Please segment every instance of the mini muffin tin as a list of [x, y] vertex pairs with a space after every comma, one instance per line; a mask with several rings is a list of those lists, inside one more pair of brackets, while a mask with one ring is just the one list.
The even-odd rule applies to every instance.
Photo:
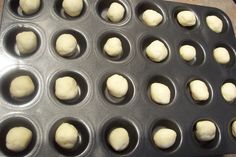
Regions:
[[[236, 141], [231, 132], [231, 124], [236, 118], [236, 102], [229, 103], [225, 102], [220, 92], [221, 85], [226, 82], [235, 82], [236, 70], [235, 60], [236, 42], [231, 22], [227, 15], [219, 9], [158, 0], [84, 0], [84, 8], [80, 16], [72, 18], [65, 14], [61, 6], [62, 0], [43, 0], [39, 11], [31, 16], [24, 15], [19, 7], [19, 0], [5, 0], [2, 17], [0, 43], [0, 130], [0, 156], [25, 156], [30, 157], [55, 156], [77, 156], [100, 157], [123, 156], [147, 157], [162, 156], [187, 156], [214, 156], [229, 153], [236, 153]], [[25, 151], [18, 153], [11, 152], [5, 148], [5, 137], [8, 130], [16, 126], [25, 126], [33, 131], [33, 140]], [[57, 128], [62, 122], [68, 122], [72, 124], [78, 129], [80, 136], [75, 149], [68, 151], [62, 149], [54, 142], [54, 135]], [[54, 92], [55, 80], [63, 76], [71, 76], [76, 80], [80, 87], [81, 96], [69, 101], [61, 101], [56, 98]], [[10, 82], [15, 76], [30, 74], [36, 87], [34, 94], [24, 99], [16, 100], [11, 97], [9, 91]], [[39, 43], [38, 49], [31, 55], [25, 56], [19, 56], [15, 42], [15, 34], [29, 29], [36, 33]], [[80, 47], [75, 55], [67, 58], [60, 57], [55, 50], [55, 40], [61, 33], [70, 33], [75, 35]], [[107, 78], [116, 73], [123, 75], [129, 81], [129, 90], [126, 97], [122, 99], [116, 99], [108, 94], [105, 83]], [[117, 127], [123, 127], [128, 130], [130, 137], [130, 143], [127, 149], [121, 152], [115, 152], [109, 145], [106, 140], [110, 131]], [[152, 138], [156, 129], [163, 126], [175, 130], [178, 136], [174, 145], [166, 151], [156, 147]], [[195, 125], [198, 120], [211, 120], [217, 127], [217, 132], [215, 140], [205, 143], [198, 142], [194, 136]], [[170, 105], [160, 105], [153, 102], [149, 94], [149, 86], [154, 82], [159, 82], [168, 85], [172, 93]], [[169, 51], [167, 59], [160, 63], [155, 63], [148, 59], [145, 53], [145, 48], [155, 39], [163, 40]], [[195, 102], [191, 97], [188, 86], [189, 82], [195, 79], [203, 80], [208, 86], [210, 93], [210, 99], [205, 102]], [[103, 48], [104, 43], [110, 37], [119, 37], [123, 43], [124, 54], [116, 58], [111, 58], [104, 53]], [[112, 23], [105, 17], [107, 9], [112, 2], [120, 2], [126, 9], [125, 17], [120, 23]], [[144, 25], [140, 17], [145, 9], [153, 9], [162, 14], [164, 18], [161, 24], [155, 28]], [[197, 17], [197, 25], [190, 28], [184, 28], [179, 25], [176, 19], [177, 13], [183, 10], [194, 11]], [[197, 48], [197, 59], [188, 63], [182, 60], [178, 52], [179, 48], [185, 44], [191, 44]], [[219, 65], [213, 58], [213, 49], [219, 46], [225, 47], [230, 51], [231, 61], [226, 65]], [[223, 32], [218, 34], [210, 30], [204, 19], [209, 15], [215, 15], [221, 18], [224, 24]]]

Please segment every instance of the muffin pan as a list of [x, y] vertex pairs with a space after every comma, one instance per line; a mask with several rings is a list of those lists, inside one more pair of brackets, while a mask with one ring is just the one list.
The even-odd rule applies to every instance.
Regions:
[[[214, 156], [229, 153], [235, 153], [236, 141], [231, 132], [231, 126], [236, 117], [236, 102], [228, 103], [224, 100], [220, 92], [221, 85], [228, 81], [236, 83], [236, 68], [235, 61], [236, 41], [231, 22], [227, 15], [219, 9], [158, 0], [100, 0], [94, 1], [84, 0], [84, 8], [81, 15], [75, 18], [70, 18], [66, 15], [61, 7], [61, 0], [41, 0], [42, 4], [38, 12], [30, 16], [25, 16], [19, 8], [18, 0], [5, 0], [1, 22], [0, 49], [0, 113], [1, 117], [0, 124], [0, 156], [80, 156], [97, 157], [124, 156], [147, 157], [162, 156], [184, 157], [195, 156]], [[31, 129], [33, 133], [33, 139], [28, 149], [18, 154], [10, 152], [5, 148], [5, 134], [10, 128], [18, 125], [22, 125]], [[75, 125], [81, 134], [76, 148], [70, 151], [66, 151], [57, 146], [54, 140], [55, 129], [63, 122], [69, 122]], [[79, 83], [81, 96], [71, 101], [61, 101], [56, 98], [54, 93], [55, 79], [66, 75], [71, 76]], [[24, 74], [32, 76], [36, 89], [34, 94], [22, 100], [13, 100], [9, 94], [9, 84], [12, 78]], [[15, 35], [24, 30], [31, 30], [36, 33], [39, 43], [38, 48], [32, 55], [20, 56], [17, 52], [15, 41]], [[55, 53], [55, 40], [62, 33], [71, 33], [75, 35], [80, 47], [74, 56], [63, 58]], [[126, 97], [122, 99], [117, 99], [109, 95], [105, 86], [106, 79], [115, 72], [127, 78], [129, 85], [129, 89]], [[110, 131], [117, 127], [123, 127], [127, 129], [130, 135], [130, 145], [123, 152], [117, 152], [111, 149], [106, 139]], [[217, 127], [216, 139], [208, 143], [199, 143], [194, 136], [195, 124], [200, 120], [211, 120]], [[166, 150], [160, 149], [155, 146], [152, 137], [156, 129], [163, 126], [175, 130], [178, 136], [174, 145]], [[171, 102], [167, 105], [160, 105], [153, 102], [150, 97], [149, 90], [150, 84], [156, 81], [168, 85], [172, 93]], [[160, 63], [151, 62], [145, 54], [145, 49], [155, 38], [164, 42], [169, 51], [168, 57]], [[193, 101], [188, 88], [189, 81], [199, 78], [206, 83], [210, 92], [210, 99], [202, 103]], [[117, 58], [111, 58], [104, 53], [103, 46], [106, 40], [114, 36], [121, 39], [125, 53]], [[124, 19], [119, 23], [112, 23], [104, 16], [108, 7], [113, 2], [120, 2], [126, 10]], [[156, 27], [149, 27], [142, 23], [140, 16], [145, 9], [153, 9], [162, 14], [164, 18], [161, 24]], [[196, 26], [188, 28], [181, 27], [176, 20], [177, 13], [183, 10], [190, 10], [195, 12], [198, 21]], [[213, 58], [213, 49], [219, 46], [224, 46], [229, 50], [231, 58], [230, 64], [220, 66]], [[184, 44], [191, 44], [197, 48], [197, 60], [187, 63], [179, 55], [179, 48]], [[207, 25], [205, 19], [209, 15], [216, 15], [221, 18], [224, 24], [223, 32], [218, 34], [210, 30]]]

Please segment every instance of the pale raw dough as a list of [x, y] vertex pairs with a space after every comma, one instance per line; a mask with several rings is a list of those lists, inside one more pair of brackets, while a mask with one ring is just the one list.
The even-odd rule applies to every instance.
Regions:
[[107, 16], [109, 19], [111, 21], [115, 23], [119, 22], [124, 18], [125, 12], [125, 8], [123, 7], [124, 6], [116, 2], [113, 2], [110, 6], [107, 12]]
[[168, 86], [165, 85], [160, 83], [155, 83], [151, 84], [150, 92], [152, 100], [159, 104], [163, 104], [163, 105], [171, 103], [170, 102], [171, 96], [171, 92]]
[[156, 62], [160, 62], [166, 59], [168, 55], [168, 50], [163, 42], [159, 41], [160, 40], [156, 40], [152, 42], [146, 49], [146, 54], [152, 61]]
[[25, 32], [18, 33], [16, 36], [16, 44], [20, 54], [25, 55], [33, 53], [35, 51], [36, 51], [38, 43], [37, 38], [37, 37], [34, 32], [30, 31], [23, 31]]
[[109, 133], [108, 141], [112, 148], [116, 151], [122, 151], [126, 149], [128, 147], [129, 143], [129, 135], [126, 129], [122, 128], [117, 128], [113, 130], [112, 130], [110, 134]]
[[225, 83], [221, 88], [221, 93], [223, 97], [225, 100], [225, 101], [229, 102], [233, 102], [236, 98], [236, 88], [235, 84], [231, 83]]
[[222, 64], [226, 64], [230, 62], [230, 56], [229, 52], [226, 48], [222, 47], [219, 47], [213, 50], [215, 51], [213, 51], [214, 59], [215, 59], [217, 63]]
[[221, 33], [223, 29], [223, 21], [219, 18], [217, 16], [211, 15], [213, 16], [207, 16], [206, 19], [207, 24], [209, 28], [213, 31], [217, 33]]
[[183, 59], [186, 61], [189, 61], [187, 62], [194, 60], [196, 57], [196, 51], [195, 47], [194, 47], [190, 45], [185, 45], [181, 46], [181, 47], [179, 51], [180, 55], [182, 58]]
[[66, 123], [62, 123], [57, 129], [56, 131], [55, 138], [56, 143], [61, 147], [65, 149], [73, 149], [75, 146], [78, 140], [79, 134], [77, 129], [72, 124]]
[[145, 24], [151, 27], [153, 27], [157, 26], [162, 22], [163, 18], [161, 14], [154, 10], [149, 9], [143, 12], [145, 13], [142, 14], [142, 18]]
[[236, 138], [236, 122], [235, 120], [232, 124], [232, 133], [235, 138]]
[[120, 39], [116, 37], [111, 37], [113, 38], [109, 38], [105, 44], [104, 46], [104, 50], [106, 53], [107, 54], [112, 57], [116, 57], [121, 55], [123, 53], [123, 49], [121, 40]]
[[124, 97], [128, 91], [128, 82], [126, 78], [120, 75], [116, 74], [115, 74], [111, 76], [107, 79], [106, 85], [109, 93], [113, 96], [119, 98]]
[[56, 47], [57, 53], [61, 56], [66, 56], [64, 57], [72, 56], [75, 52], [77, 48], [78, 45], [77, 42], [76, 38], [73, 35], [69, 34], [64, 34], [60, 35], [57, 39], [56, 43]]
[[216, 127], [214, 123], [210, 121], [204, 120], [205, 121], [201, 121], [197, 122], [196, 127], [196, 129], [195, 134], [198, 140], [201, 141], [210, 141], [214, 139], [216, 135]]
[[22, 98], [30, 95], [34, 92], [35, 88], [35, 86], [30, 76], [24, 75], [23, 76], [19, 76], [15, 78], [11, 81], [10, 88], [10, 93], [13, 98]]
[[55, 94], [58, 99], [63, 100], [70, 100], [75, 98], [79, 93], [79, 87], [75, 79], [71, 77], [67, 76], [66, 77], [62, 77], [57, 79], [55, 85]]
[[205, 84], [206, 83], [200, 80], [193, 80], [195, 81], [191, 81], [190, 84], [190, 91], [193, 99], [197, 101], [204, 101], [208, 100], [210, 95], [208, 89], [207, 85]]
[[62, 6], [65, 11], [69, 16], [74, 17], [79, 16], [83, 8], [83, 0], [63, 0]]
[[25, 14], [30, 15], [35, 13], [39, 10], [41, 3], [41, 1], [39, 0], [20, 0], [19, 3], [20, 7], [23, 11]]
[[188, 27], [196, 25], [197, 21], [195, 13], [191, 11], [182, 11], [177, 14], [177, 19], [180, 25], [185, 26], [183, 27]]
[[154, 135], [153, 139], [157, 147], [161, 148], [162, 149], [167, 149], [174, 145], [175, 144], [177, 135], [175, 131], [171, 129], [166, 128], [162, 128], [158, 130], [157, 130]]
[[24, 127], [15, 127], [11, 129], [10, 129], [7, 134], [6, 137], [6, 145], [7, 149], [8, 149], [14, 152], [19, 152], [23, 151], [27, 148], [30, 143], [32, 138], [32, 134], [31, 130], [28, 129]]

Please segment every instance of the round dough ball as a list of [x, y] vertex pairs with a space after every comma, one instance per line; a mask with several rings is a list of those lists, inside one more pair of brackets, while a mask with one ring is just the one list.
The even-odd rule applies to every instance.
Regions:
[[56, 43], [56, 47], [57, 53], [61, 56], [66, 56], [64, 57], [72, 56], [75, 52], [77, 48], [78, 45], [77, 42], [76, 38], [73, 35], [69, 34], [64, 34], [60, 35], [57, 39]]
[[115, 37], [111, 38], [109, 38], [105, 44], [104, 46], [104, 50], [106, 53], [107, 54], [112, 57], [116, 57], [122, 54], [123, 53], [123, 49], [121, 40], [119, 38]]
[[217, 33], [221, 33], [223, 29], [223, 21], [219, 18], [217, 16], [211, 15], [213, 16], [207, 16], [206, 19], [207, 24], [209, 28], [213, 31]]
[[145, 13], [142, 14], [142, 18], [145, 24], [151, 27], [153, 27], [157, 26], [162, 22], [163, 18], [161, 14], [154, 10], [149, 9], [143, 12]]
[[112, 130], [110, 134], [109, 133], [108, 141], [112, 148], [116, 151], [122, 151], [126, 149], [128, 147], [129, 143], [129, 135], [126, 129], [122, 128], [117, 128], [113, 130]]
[[19, 152], [23, 151], [27, 148], [30, 143], [32, 139], [32, 134], [31, 130], [28, 129], [24, 127], [15, 127], [11, 129], [10, 129], [7, 134], [6, 137], [6, 145], [7, 149], [8, 149], [14, 152]]
[[166, 128], [162, 128], [162, 129], [157, 130], [154, 135], [153, 139], [157, 147], [161, 148], [162, 149], [167, 149], [174, 145], [176, 140], [177, 134], [174, 130]]
[[196, 25], [197, 21], [195, 13], [191, 11], [182, 11], [177, 14], [177, 19], [180, 25], [185, 26], [183, 27], [188, 27]]
[[160, 40], [156, 40], [152, 42], [146, 49], [146, 54], [152, 61], [156, 62], [160, 62], [166, 59], [168, 55], [168, 50], [163, 42], [159, 41]]
[[160, 83], [155, 83], [151, 84], [150, 92], [152, 100], [159, 104], [166, 105], [164, 104], [169, 104], [170, 102], [171, 96], [171, 92], [168, 86], [165, 85]]
[[197, 122], [196, 127], [196, 129], [195, 134], [198, 140], [200, 141], [207, 142], [205, 141], [210, 141], [214, 139], [216, 135], [216, 127], [214, 123], [210, 121], [204, 120], [206, 121], [201, 121]]
[[72, 125], [68, 123], [62, 123], [57, 129], [56, 131], [55, 138], [56, 143], [61, 147], [65, 149], [70, 149], [74, 148], [77, 142], [79, 135], [78, 130]]
[[222, 64], [226, 64], [230, 62], [230, 55], [227, 49], [223, 47], [219, 47], [213, 50], [215, 51], [213, 51], [214, 59], [215, 59], [217, 63]]
[[235, 138], [236, 138], [236, 122], [235, 120], [232, 124], [232, 133]]
[[35, 13], [39, 10], [41, 3], [41, 1], [39, 0], [20, 0], [19, 3], [20, 8], [22, 9], [25, 14], [30, 15]]
[[225, 83], [221, 88], [221, 93], [223, 97], [225, 100], [225, 101], [229, 102], [233, 102], [236, 98], [236, 88], [235, 84], [231, 83]]
[[200, 80], [193, 80], [195, 81], [191, 81], [190, 84], [190, 91], [193, 99], [197, 101], [204, 101], [208, 100], [210, 95], [208, 89], [207, 85], [205, 84], [206, 83]]
[[18, 33], [16, 37], [16, 44], [20, 54], [25, 55], [33, 53], [37, 49], [38, 43], [37, 37], [34, 32], [30, 31], [23, 31], [25, 32]]
[[58, 99], [63, 100], [71, 100], [75, 98], [79, 93], [79, 87], [75, 79], [71, 77], [67, 76], [66, 77], [62, 77], [57, 79], [55, 85], [55, 94]]
[[128, 90], [128, 82], [126, 78], [120, 75], [116, 74], [115, 74], [111, 76], [107, 79], [106, 85], [109, 93], [113, 96], [119, 98], [123, 97], [127, 94]]
[[24, 76], [19, 76], [15, 78], [11, 81], [10, 88], [10, 93], [12, 97], [17, 98], [21, 98], [26, 97], [30, 95], [35, 91], [35, 87], [33, 82], [30, 76], [22, 75]]
[[196, 57], [196, 51], [195, 47], [194, 47], [190, 45], [185, 45], [181, 46], [181, 47], [179, 51], [180, 54], [183, 59], [188, 62], [194, 60]]
[[124, 18], [125, 12], [125, 8], [123, 7], [124, 6], [116, 2], [113, 2], [110, 6], [107, 12], [107, 16], [109, 19], [111, 21], [115, 23], [119, 22]]
[[62, 5], [62, 6], [66, 13], [67, 14], [72, 17], [74, 17], [79, 16], [83, 8], [83, 0], [63, 0]]

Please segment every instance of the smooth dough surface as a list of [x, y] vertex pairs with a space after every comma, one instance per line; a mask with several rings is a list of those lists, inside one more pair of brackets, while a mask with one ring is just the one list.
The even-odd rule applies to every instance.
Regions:
[[236, 122], [235, 120], [232, 124], [232, 133], [235, 138], [236, 138]]
[[152, 42], [146, 49], [146, 54], [152, 61], [156, 62], [160, 62], [166, 59], [168, 55], [168, 50], [163, 42], [159, 41], [160, 40], [156, 40]]
[[74, 17], [79, 16], [83, 8], [83, 0], [63, 0], [62, 6], [67, 14], [72, 17]]
[[70, 34], [63, 34], [59, 36], [56, 42], [56, 48], [57, 52], [59, 55], [67, 57], [68, 56], [72, 56], [74, 54], [77, 47], [78, 46], [76, 38], [74, 36]]
[[125, 12], [125, 8], [120, 3], [114, 2], [110, 5], [110, 6], [107, 12], [107, 16], [109, 19], [111, 21], [115, 23], [119, 22], [124, 18]]
[[126, 129], [122, 128], [117, 128], [113, 130], [112, 130], [110, 134], [109, 133], [108, 141], [112, 148], [117, 151], [121, 151], [126, 149], [128, 147], [129, 143], [129, 135]]
[[79, 94], [78, 85], [75, 79], [71, 77], [67, 76], [66, 77], [62, 77], [57, 79], [55, 85], [55, 94], [58, 99], [63, 100], [69, 100], [73, 99]]
[[144, 11], [142, 15], [142, 18], [145, 24], [151, 27], [153, 27], [157, 26], [162, 22], [163, 18], [163, 16], [161, 14], [154, 10], [149, 9], [145, 11]]
[[25, 32], [18, 33], [16, 36], [16, 44], [20, 54], [24, 55], [33, 53], [37, 49], [38, 43], [37, 37], [34, 32], [30, 31], [23, 31]]
[[120, 75], [116, 74], [115, 74], [111, 76], [107, 79], [106, 85], [109, 93], [113, 96], [119, 98], [124, 97], [128, 91], [128, 82], [126, 78]]
[[214, 123], [210, 121], [204, 120], [206, 121], [201, 121], [197, 122], [196, 126], [196, 130], [195, 132], [196, 136], [199, 141], [210, 141], [214, 139], [216, 135], [216, 127]]
[[221, 88], [221, 93], [223, 97], [225, 100], [225, 101], [229, 102], [233, 102], [236, 98], [236, 88], [235, 84], [231, 83], [225, 83]]
[[230, 56], [229, 52], [226, 48], [222, 47], [219, 47], [213, 50], [215, 51], [213, 51], [214, 59], [215, 59], [217, 63], [222, 64], [226, 64], [230, 62]]
[[194, 47], [190, 45], [185, 45], [181, 46], [181, 47], [179, 51], [180, 54], [183, 60], [184, 59], [185, 61], [189, 61], [187, 62], [194, 60], [196, 57], [196, 51], [195, 47]]
[[19, 3], [20, 7], [23, 11], [24, 13], [28, 15], [36, 13], [39, 9], [40, 8], [41, 2], [40, 0], [20, 0]]
[[121, 40], [120, 39], [116, 37], [111, 37], [113, 38], [109, 38], [105, 44], [104, 46], [104, 50], [106, 53], [107, 54], [112, 57], [116, 57], [122, 54], [123, 53], [123, 49]]
[[151, 84], [150, 92], [152, 100], [159, 104], [163, 104], [163, 105], [171, 103], [170, 102], [171, 96], [171, 92], [168, 86], [165, 85], [160, 83], [155, 83]]
[[167, 149], [174, 145], [176, 140], [177, 135], [175, 131], [171, 129], [166, 128], [162, 128], [158, 130], [157, 130], [154, 135], [153, 139], [157, 147], [161, 148], [162, 149]]
[[11, 129], [10, 129], [7, 134], [6, 137], [6, 145], [7, 149], [8, 149], [14, 152], [20, 152], [25, 150], [28, 146], [31, 141], [32, 137], [32, 133], [31, 130], [28, 129], [24, 127], [15, 127]]
[[210, 15], [212, 16], [207, 16], [206, 19], [207, 24], [209, 28], [213, 31], [217, 33], [221, 33], [223, 29], [223, 21], [221, 19], [214, 15]]
[[15, 78], [11, 81], [10, 88], [10, 93], [12, 97], [17, 98], [22, 98], [30, 95], [34, 92], [35, 88], [35, 86], [30, 76], [24, 75], [23, 76], [19, 76]]
[[191, 11], [182, 11], [177, 14], [177, 19], [180, 25], [185, 26], [183, 27], [188, 27], [196, 25], [197, 21], [195, 13]]
[[197, 101], [204, 101], [208, 100], [210, 95], [208, 89], [207, 85], [205, 84], [206, 83], [200, 80], [193, 80], [195, 81], [191, 81], [190, 84], [190, 91], [193, 99]]
[[77, 129], [72, 125], [68, 123], [62, 123], [57, 129], [56, 131], [55, 138], [56, 143], [61, 147], [65, 149], [70, 149], [74, 148], [77, 142], [79, 134]]

